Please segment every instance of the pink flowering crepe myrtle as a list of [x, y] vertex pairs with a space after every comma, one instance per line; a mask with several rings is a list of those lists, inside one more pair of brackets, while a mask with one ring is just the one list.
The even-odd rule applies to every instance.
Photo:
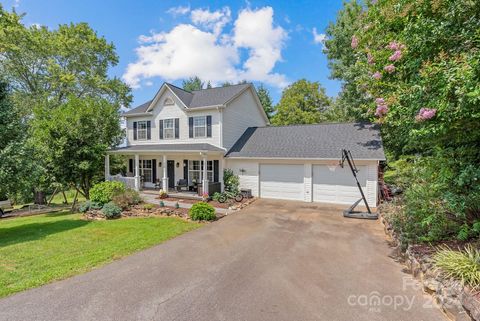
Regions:
[[375, 114], [375, 116], [380, 117], [382, 117], [386, 115], [388, 111], [388, 106], [383, 98], [376, 98], [375, 102], [377, 106]]
[[372, 79], [373, 78], [377, 80], [380, 80], [382, 78], [382, 74], [381, 73], [377, 71], [378, 72], [376, 72], [372, 75]]
[[368, 64], [373, 65], [375, 62], [374, 58], [371, 53], [367, 53], [367, 60]]
[[400, 50], [396, 50], [389, 58], [390, 61], [394, 62], [400, 60], [402, 57], [402, 52]]
[[430, 119], [436, 116], [437, 109], [429, 108], [421, 108], [415, 118], [418, 122], [422, 122]]
[[394, 41], [390, 42], [386, 47], [388, 49], [393, 50], [395, 51], [404, 49], [405, 47], [404, 45], [398, 42]]
[[351, 41], [351, 45], [352, 49], [356, 49], [358, 46], [358, 38], [354, 35], [353, 34]]
[[394, 65], [392, 64], [385, 66], [384, 69], [387, 73], [391, 73], [395, 72], [395, 68], [396, 69]]

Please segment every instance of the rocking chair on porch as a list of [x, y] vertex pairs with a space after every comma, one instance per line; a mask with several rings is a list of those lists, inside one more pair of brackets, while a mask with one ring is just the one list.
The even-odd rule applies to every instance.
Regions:
[[188, 181], [187, 179], [179, 179], [179, 180], [176, 186], [175, 187], [178, 192], [179, 192], [183, 189], [182, 188], [186, 190], [187, 191], [189, 190], [189, 186]]

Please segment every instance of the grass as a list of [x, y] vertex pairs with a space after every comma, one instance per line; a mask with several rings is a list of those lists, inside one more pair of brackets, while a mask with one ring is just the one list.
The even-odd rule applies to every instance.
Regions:
[[447, 277], [461, 280], [463, 283], [468, 285], [475, 289], [477, 289], [480, 285], [480, 250], [475, 248], [472, 246], [468, 246], [463, 250], [454, 250], [448, 247], [444, 246], [434, 255], [434, 264], [443, 271]]
[[0, 298], [13, 293], [45, 284], [54, 280], [63, 279], [76, 274], [82, 273], [142, 249], [147, 248], [199, 227], [201, 224], [182, 220], [177, 218], [138, 218], [102, 221], [83, 221], [80, 214], [72, 214], [64, 212], [11, 219], [0, 220]]
[[[60, 190], [53, 198], [51, 204], [51, 206], [59, 206], [64, 205], [64, 199], [63, 195]], [[76, 191], [75, 189], [70, 189], [72, 190], [67, 190], [65, 191], [65, 195], [67, 199], [69, 205], [71, 205], [74, 199]], [[33, 205], [33, 201], [29, 203], [17, 204], [12, 207], [15, 209], [19, 209], [27, 205]], [[85, 201], [86, 200], [84, 196], [80, 194], [78, 194], [77, 199], [77, 203], [81, 203]], [[50, 200], [51, 195], [50, 194], [46, 196], [47, 202]]]

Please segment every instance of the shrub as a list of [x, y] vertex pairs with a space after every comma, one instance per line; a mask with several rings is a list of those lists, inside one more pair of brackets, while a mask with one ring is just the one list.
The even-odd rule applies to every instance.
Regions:
[[476, 249], [471, 246], [467, 246], [463, 251], [457, 251], [447, 247], [441, 248], [433, 257], [435, 265], [443, 271], [447, 277], [458, 279], [462, 281], [462, 283], [466, 284], [474, 288], [480, 287], [480, 250]]
[[154, 208], [154, 205], [149, 203], [147, 203], [143, 205], [143, 209], [146, 210], [150, 210]]
[[123, 209], [128, 209], [131, 205], [135, 205], [140, 203], [143, 201], [138, 192], [132, 189], [127, 189], [126, 191], [117, 195], [113, 196], [112, 201], [117, 205]]
[[82, 213], [84, 213], [90, 210], [97, 210], [102, 209], [102, 205], [100, 203], [94, 202], [87, 200], [86, 202], [82, 203], [79, 207], [79, 211]]
[[214, 207], [207, 203], [203, 202], [199, 202], [197, 203], [196, 203], [191, 207], [189, 211], [189, 215], [192, 220], [199, 221], [203, 220], [208, 221], [215, 220], [216, 218], [215, 211]]
[[119, 217], [122, 211], [122, 209], [114, 203], [113, 202], [109, 202], [104, 205], [102, 209], [102, 213], [104, 214], [107, 219], [111, 219]]
[[113, 181], [105, 181], [94, 185], [90, 191], [90, 200], [103, 204], [105, 204], [111, 201], [115, 195], [118, 195], [126, 191], [125, 185], [121, 182]]
[[222, 194], [218, 192], [215, 192], [212, 197], [212, 201], [213, 200], [218, 202], [220, 197], [221, 197]]
[[232, 169], [225, 169], [224, 172], [224, 183], [225, 189], [226, 189], [232, 192], [235, 192], [239, 190], [239, 176], [234, 174]]
[[165, 203], [162, 201], [160, 201], [159, 204], [160, 207], [165, 207]]
[[168, 197], [168, 194], [165, 190], [161, 189], [159, 191], [159, 196], [162, 200], [163, 199]]

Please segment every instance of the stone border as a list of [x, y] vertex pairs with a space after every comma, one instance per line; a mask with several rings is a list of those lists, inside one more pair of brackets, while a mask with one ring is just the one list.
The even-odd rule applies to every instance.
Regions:
[[409, 273], [410, 273], [421, 282], [424, 292], [431, 295], [444, 313], [450, 320], [459, 321], [480, 321], [480, 301], [473, 295], [471, 290], [463, 285], [458, 281], [452, 280], [443, 276], [434, 266], [429, 255], [425, 255], [421, 256], [413, 251], [414, 246], [409, 245], [405, 251], [399, 237], [385, 217], [381, 214], [380, 218], [384, 226], [384, 231], [390, 239], [393, 250], [393, 255], [399, 258], [406, 266]]
[[228, 214], [229, 214], [231, 210], [233, 212], [238, 211], [246, 207], [255, 201], [258, 198], [253, 197], [248, 199], [247, 200], [247, 201], [240, 203], [237, 206], [236, 204], [229, 207], [228, 210], [229, 211]]

